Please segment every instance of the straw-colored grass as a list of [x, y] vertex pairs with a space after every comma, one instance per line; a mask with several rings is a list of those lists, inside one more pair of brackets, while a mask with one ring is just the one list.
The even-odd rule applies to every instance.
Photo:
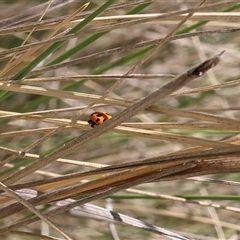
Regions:
[[[115, 0], [89, 2], [64, 0], [54, 1], [49, 0], [44, 3], [23, 1], [1, 3], [0, 36], [1, 40], [0, 85], [0, 124], [1, 182], [0, 239], [205, 239], [236, 239], [240, 230], [239, 211], [239, 200], [240, 142], [237, 135], [240, 129], [239, 110], [239, 58], [238, 49], [240, 25], [239, 1], [154, 1], [150, 0], [120, 1]], [[88, 122], [91, 112], [103, 111], [108, 113], [113, 117], [92, 129]]]

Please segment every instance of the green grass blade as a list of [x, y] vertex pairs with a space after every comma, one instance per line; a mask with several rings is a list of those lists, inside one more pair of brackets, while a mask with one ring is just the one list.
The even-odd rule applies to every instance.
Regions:
[[[82, 50], [82, 49], [86, 47], [107, 33], [109, 32], [107, 31], [108, 32], [103, 32], [91, 35], [81, 42], [76, 45], [70, 49], [66, 51], [61, 55], [50, 62], [45, 66], [48, 66], [53, 65], [64, 61], [65, 60], [71, 57], [75, 54]], [[128, 11], [126, 14], [134, 14], [138, 13], [151, 4], [153, 3], [146, 3], [148, 4], [143, 4], [135, 7]]]
[[86, 47], [104, 35], [105, 35], [106, 32], [102, 32], [95, 34], [88, 37], [84, 40], [70, 49], [66, 51], [58, 57], [53, 60], [54, 61], [49, 62], [46, 66], [48, 66], [56, 64], [62, 62], [67, 59], [69, 58], [80, 51], [84, 48]]
[[[61, 42], [56, 42], [53, 44], [40, 55], [35, 59], [26, 67], [21, 71], [16, 74], [12, 79], [15, 80], [19, 80], [23, 78], [34, 68], [42, 61], [48, 56], [60, 47], [65, 41], [59, 41]], [[100, 14], [114, 2], [116, 0], [108, 0], [108, 1], [91, 14], [81, 22], [69, 31], [66, 35], [76, 33], [84, 27], [96, 17]]]
[[[178, 33], [175, 34], [180, 34], [187, 33], [203, 25], [204, 25], [210, 21], [200, 21], [196, 23], [191, 25], [190, 26], [176, 32]], [[234, 5], [230, 7], [223, 10], [221, 11], [224, 12], [230, 12], [236, 9], [240, 8], [240, 4], [235, 4], [237, 5]]]
[[143, 48], [127, 55], [116, 61], [112, 63], [102, 67], [93, 71], [93, 74], [98, 75], [96, 74], [100, 74], [110, 69], [115, 67], [120, 66], [127, 64], [127, 63], [132, 61], [137, 60], [143, 55], [150, 51], [150, 50], [154, 48], [155, 45], [150, 45], [150, 46]]
[[[91, 36], [90, 36], [80, 43], [67, 51], [60, 56], [54, 59], [54, 60], [47, 64], [47, 66], [55, 64], [63, 61], [70, 57], [87, 46], [91, 43], [95, 41], [108, 32], [101, 32], [103, 33], [98, 33]], [[137, 58], [148, 51], [149, 51], [148, 46], [147, 48], [138, 50], [137, 51], [126, 56], [119, 60], [109, 65], [107, 65], [92, 72], [91, 74], [100, 74], [114, 67], [119, 66], [133, 60], [135, 58]], [[34, 108], [40, 104], [49, 100], [52, 97], [48, 97], [44, 96], [39, 98], [34, 102], [28, 104], [21, 109], [23, 112]], [[86, 81], [87, 80], [81, 80], [69, 84], [63, 88], [61, 89], [64, 90], [70, 90], [78, 86], [82, 83]], [[146, 4], [143, 4], [134, 8], [130, 10], [127, 14], [135, 14], [147, 7], [150, 3]], [[150, 48], [151, 49], [153, 48], [153, 44]]]

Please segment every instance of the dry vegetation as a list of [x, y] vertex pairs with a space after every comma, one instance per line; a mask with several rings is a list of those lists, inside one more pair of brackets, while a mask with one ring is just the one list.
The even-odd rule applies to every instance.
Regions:
[[[185, 240], [190, 239], [240, 239], [239, 197], [240, 143], [237, 135], [240, 129], [239, 99], [240, 85], [239, 75], [240, 7], [239, 1], [188, 1], [140, 0], [128, 1], [116, 0], [84, 2], [79, 0], [11, 1], [1, 1], [0, 12], [0, 57], [0, 119], [1, 123], [0, 142], [1, 167], [0, 196], [1, 207], [0, 216], [0, 239], [12, 240], [17, 239], [161, 239]], [[95, 111], [105, 111], [112, 115], [112, 119], [92, 129], [88, 123], [90, 114]]]

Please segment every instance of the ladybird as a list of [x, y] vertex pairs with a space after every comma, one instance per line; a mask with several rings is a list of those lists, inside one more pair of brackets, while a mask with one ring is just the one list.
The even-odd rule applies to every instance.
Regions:
[[112, 117], [112, 116], [105, 112], [101, 112], [103, 111], [99, 112], [95, 112], [90, 115], [90, 120], [88, 120], [88, 123], [92, 125], [90, 126], [94, 128], [97, 125], [101, 124], [107, 120], [111, 119]]

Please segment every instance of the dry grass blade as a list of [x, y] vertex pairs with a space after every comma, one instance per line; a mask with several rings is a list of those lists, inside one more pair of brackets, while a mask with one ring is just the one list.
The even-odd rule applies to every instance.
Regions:
[[[98, 193], [74, 202], [66, 205], [60, 208], [50, 211], [47, 215], [50, 213], [51, 215], [54, 214], [54, 215], [63, 211], [65, 211], [79, 205], [95, 199], [112, 194], [126, 188], [133, 186], [142, 182], [149, 181], [158, 177], [167, 175], [171, 173], [177, 172], [187, 168], [190, 168], [195, 165], [187, 164], [186, 165], [168, 170], [163, 172], [159, 172], [159, 168], [155, 168], [151, 170], [151, 175], [145, 176], [140, 179], [132, 180], [131, 182], [125, 183], [120, 184], [122, 183], [117, 184], [117, 186], [109, 189], [109, 188], [104, 191], [101, 191]], [[22, 208], [20, 204], [16, 203], [17, 204], [12, 204], [11, 207], [7, 207], [3, 209], [2, 209], [0, 217], [4, 217], [6, 213], [8, 215], [13, 212], [22, 210]], [[49, 201], [51, 197], [54, 197], [54, 193], [52, 194], [47, 194], [47, 199], [46, 197], [45, 195], [35, 198], [31, 200], [30, 201], [31, 204], [38, 204], [43, 201], [47, 200]], [[180, 238], [182, 237], [176, 235], [176, 238], [173, 237], [171, 232], [170, 236], [168, 231], [164, 231], [163, 233], [161, 230], [161, 234], [171, 239], [184, 239], [186, 238]], [[0, 233], [6, 231], [13, 229], [10, 227], [4, 229], [0, 229]], [[62, 188], [61, 193], [65, 195], [68, 194], [66, 190], [68, 189], [63, 189]], [[71, 187], [69, 189], [71, 193], [75, 189]], [[80, 190], [81, 186], [80, 188], [79, 184], [75, 186]], [[57, 196], [59, 199], [61, 197], [59, 193], [58, 192]], [[31, 221], [36, 220], [35, 216], [34, 218], [31, 218]], [[89, 185], [87, 182], [85, 185]], [[26, 224], [26, 221], [23, 222]], [[155, 173], [152, 172], [154, 170]]]
[[[7, 18], [0, 21], [0, 27], [7, 28], [11, 26], [17, 25], [21, 23], [26, 22], [34, 18], [35, 18], [39, 17], [42, 13], [48, 6], [49, 3], [42, 3], [44, 4], [37, 5], [33, 7], [29, 8], [28, 8], [12, 17]], [[57, 0], [52, 2], [50, 8], [48, 11], [48, 13], [52, 11], [56, 11], [58, 8], [67, 7], [67, 5], [71, 4], [71, 1], [67, 0]]]
[[[52, 66], [48, 66], [37, 69], [30, 72], [31, 75], [39, 74], [69, 66], [75, 65], [81, 63], [92, 61], [98, 59], [109, 56], [116, 53], [123, 53], [130, 52], [136, 49], [153, 44], [156, 44], [164, 38], [162, 38], [152, 40], [142, 41], [136, 44], [127, 45], [122, 47], [119, 47], [96, 53], [91, 54], [87, 56], [76, 58], [72, 60], [69, 60], [65, 62], [56, 64]], [[64, 36], [57, 36], [48, 40], [44, 40], [37, 42], [31, 43], [27, 45], [14, 48], [0, 52], [0, 56], [6, 56], [12, 53], [21, 52], [21, 51], [30, 49], [33, 47], [42, 46], [47, 44], [65, 40], [69, 40], [76, 37], [82, 37], [86, 36], [90, 34], [113, 30], [117, 28], [122, 28], [122, 26], [111, 26], [111, 25], [107, 27], [103, 27], [99, 29], [92, 29], [89, 31], [84, 32], [80, 32], [76, 34], [71, 34]], [[237, 27], [234, 28], [218, 29], [206, 31], [199, 31], [171, 36], [169, 40], [172, 41], [180, 39], [185, 38], [196, 36], [204, 36], [215, 33], [221, 33], [238, 32], [240, 29]], [[1, 78], [1, 81], [5, 81], [11, 79], [11, 77]]]
[[[103, 208], [90, 204], [85, 204], [82, 206], [80, 206], [73, 208], [73, 210], [86, 212], [87, 213], [92, 214], [92, 216], [96, 216], [106, 218], [107, 220], [111, 220], [125, 224], [145, 229], [149, 231], [157, 233], [157, 234], [165, 236], [171, 239], [187, 239], [183, 237], [174, 233], [158, 227], [150, 224], [145, 223], [136, 219], [130, 217], [117, 212], [106, 210], [108, 209]], [[64, 206], [70, 203], [74, 203], [76, 201], [72, 200], [63, 200], [65, 201], [60, 201], [56, 204], [59, 206]]]
[[42, 214], [27, 201], [23, 198], [21, 197], [5, 185], [2, 183], [0, 183], [0, 188], [3, 190], [20, 203], [33, 213], [40, 218], [60, 234], [65, 239], [70, 240], [73, 238], [71, 238], [58, 227], [49, 219]]
[[[1, 3], [0, 37], [1, 41], [0, 80], [0, 182], [0, 233], [1, 239], [24, 238], [53, 239], [56, 231], [65, 239], [153, 239], [157, 238], [178, 240], [203, 239], [236, 239], [240, 223], [238, 216], [240, 210], [238, 204], [240, 142], [239, 138], [240, 122], [238, 97], [240, 89], [238, 58], [239, 28], [238, 24], [240, 1], [185, 1], [179, 2], [143, 0], [129, 1], [109, 0], [102, 3], [96, 1], [83, 5], [78, 1], [49, 0], [43, 5], [37, 0], [29, 8], [28, 3]], [[39, 220], [50, 226], [47, 232], [39, 227]], [[89, 122], [97, 123], [92, 129]], [[98, 116], [92, 112], [104, 112]]]
[[10, 175], [6, 178], [2, 180], [5, 184], [11, 184], [27, 175], [32, 172], [47, 165], [52, 161], [58, 158], [66, 155], [85, 143], [110, 130], [121, 123], [133, 116], [139, 112], [149, 107], [159, 100], [169, 95], [182, 87], [187, 83], [203, 75], [205, 72], [219, 63], [219, 59], [223, 52], [222, 52], [214, 56], [201, 63], [196, 65], [191, 68], [168, 83], [167, 83], [159, 89], [142, 100], [134, 104], [125, 110], [121, 113], [115, 116], [114, 119], [108, 121], [107, 124], [103, 124], [96, 129], [90, 131], [78, 137], [55, 152], [47, 156], [28, 166], [24, 170], [18, 171], [15, 175], [14, 173]]
[[[27, 51], [27, 52], [23, 54], [14, 61], [9, 63], [6, 68], [1, 71], [0, 76], [4, 76], [6, 74], [19, 64], [23, 62], [24, 59], [27, 59], [37, 51], [39, 50], [41, 46], [37, 46], [37, 47], [32, 48]], [[56, 27], [50, 35], [45, 38], [47, 39], [52, 38], [53, 36], [59, 32], [59, 31], [63, 26], [66, 22], [68, 22], [78, 14], [83, 11], [85, 10], [85, 9], [89, 4], [90, 3], [86, 3], [77, 10]]]
[[[171, 13], [159, 14], [148, 15], [146, 21], [146, 17], [143, 16], [145, 15], [141, 15], [141, 17], [136, 17], [134, 16], [133, 18], [141, 18], [139, 19], [131, 21], [135, 24], [144, 23], [147, 21], [152, 22], [152, 21], [156, 21], [160, 19], [164, 20], [167, 19], [167, 20], [171, 19], [174, 21], [181, 19], [180, 20], [186, 16], [182, 15], [181, 17], [181, 14], [186, 14], [192, 12], [202, 11], [211, 9], [215, 7], [223, 7], [228, 5], [229, 4], [236, 4], [239, 2], [237, 0], [233, 1], [225, 1], [207, 5], [199, 7], [191, 8], [185, 10], [179, 11], [179, 10]], [[38, 30], [51, 29], [56, 27], [60, 22], [64, 21], [66, 17], [58, 19], [60, 18], [51, 20], [43, 21], [39, 23], [35, 23], [21, 26], [21, 25], [14, 28], [15, 27], [8, 29], [9, 28], [0, 30], [0, 34], [4, 34], [13, 33], [24, 31], [31, 31], [32, 28], [36, 28]], [[115, 17], [96, 18], [96, 19], [92, 21], [92, 24], [96, 23], [98, 25], [115, 22], [121, 22], [122, 16], [118, 17], [114, 16]], [[202, 14], [204, 13], [199, 13], [196, 15], [201, 15], [202, 17], [201, 19], [207, 20], [209, 15], [208, 13]], [[210, 17], [210, 20], [216, 20], [216, 16], [218, 13], [212, 14], [214, 13], [210, 13], [215, 16]], [[129, 20], [133, 19], [131, 17], [127, 16], [122, 17], [127, 20]], [[231, 19], [231, 16], [227, 16], [221, 13], [225, 18], [226, 19]], [[86, 14], [84, 14], [77, 17], [75, 18], [82, 18], [86, 16]], [[67, 25], [67, 27], [72, 26], [76, 24], [75, 20], [71, 25]], [[126, 5], [121, 6], [121, 8], [128, 7], [127, 3]], [[236, 18], [238, 19], [238, 14], [235, 14]], [[223, 16], [219, 19], [224, 20]], [[198, 16], [196, 20], [200, 20]], [[112, 9], [116, 9], [114, 6]], [[152, 2], [150, 1], [145, 1], [148, 2]], [[109, 10], [111, 9], [110, 7]], [[115, 21], [113, 20], [116, 19]]]

